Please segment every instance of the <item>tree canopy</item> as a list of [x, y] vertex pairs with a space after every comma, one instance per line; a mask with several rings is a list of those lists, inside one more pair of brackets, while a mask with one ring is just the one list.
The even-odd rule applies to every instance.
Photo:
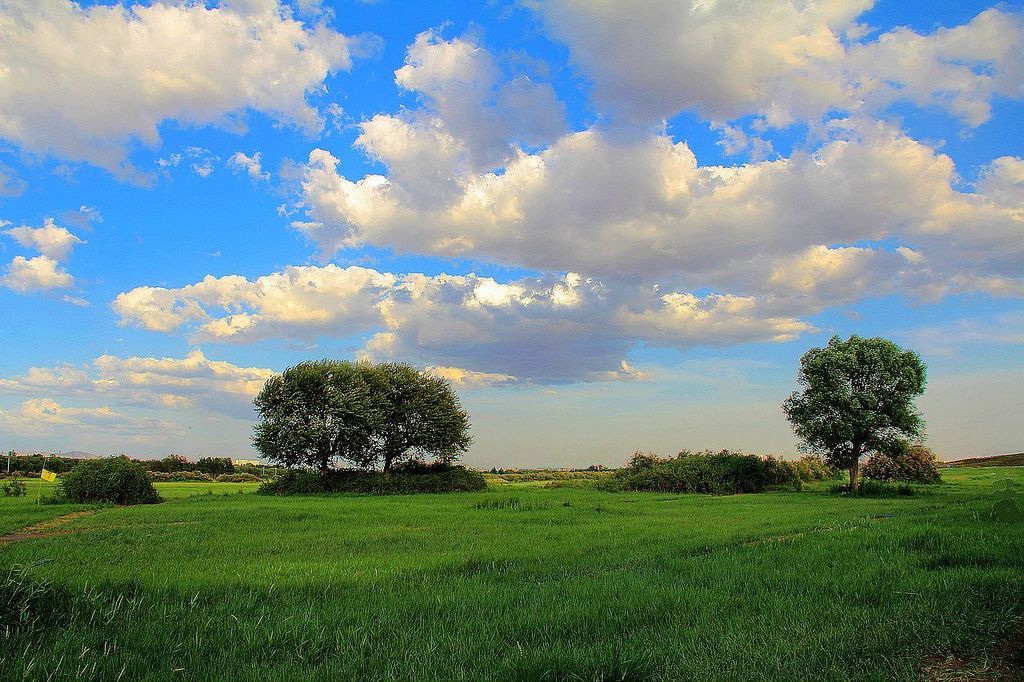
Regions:
[[286, 466], [310, 466], [324, 472], [341, 462], [364, 468], [378, 468], [387, 473], [398, 463], [416, 458], [427, 457], [447, 462], [457, 459], [470, 445], [469, 418], [448, 381], [405, 364], [320, 360], [300, 363], [269, 379], [254, 402], [261, 421], [256, 425], [253, 441], [255, 447], [264, 457]]
[[795, 392], [784, 402], [783, 408], [797, 436], [803, 441], [805, 449], [824, 456], [832, 465], [850, 470], [851, 490], [857, 490], [860, 457], [868, 451], [885, 449], [900, 441], [920, 437], [924, 423], [914, 404], [915, 398], [923, 393], [926, 382], [926, 368], [917, 354], [883, 338], [864, 338], [853, 335], [846, 341], [834, 336], [825, 348], [813, 348], [802, 356], [798, 378], [802, 391]]

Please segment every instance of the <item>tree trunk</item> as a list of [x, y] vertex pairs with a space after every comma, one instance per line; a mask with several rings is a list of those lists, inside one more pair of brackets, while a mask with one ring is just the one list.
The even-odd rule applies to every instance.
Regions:
[[393, 458], [389, 455], [385, 455], [384, 460], [382, 472], [385, 477], [389, 476], [391, 472]]
[[850, 489], [851, 493], [857, 493], [859, 486], [858, 474], [859, 470], [859, 454], [854, 460], [852, 465], [849, 470], [850, 478]]

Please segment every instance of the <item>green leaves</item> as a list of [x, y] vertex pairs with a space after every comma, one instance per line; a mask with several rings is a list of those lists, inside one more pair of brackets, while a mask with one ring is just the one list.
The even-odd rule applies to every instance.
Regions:
[[798, 378], [802, 391], [795, 392], [783, 403], [783, 408], [794, 429], [808, 450], [826, 457], [834, 466], [851, 468], [866, 450], [882, 448], [898, 439], [911, 439], [920, 435], [924, 424], [914, 406], [914, 399], [923, 393], [926, 381], [926, 368], [916, 353], [902, 348], [887, 339], [852, 336], [846, 341], [834, 336], [825, 348], [810, 349], [802, 358]]
[[268, 380], [254, 402], [262, 420], [255, 427], [253, 441], [255, 447], [268, 459], [286, 466], [311, 466], [326, 472], [339, 459], [361, 467], [378, 466], [389, 472], [393, 464], [420, 456], [427, 456], [446, 461], [455, 460], [471, 443], [468, 418], [448, 380], [421, 372], [407, 364], [321, 360], [301, 363]]
[[997, 520], [1012, 522], [1024, 522], [1024, 500], [1020, 494], [1019, 490], [1009, 478], [1004, 480], [996, 482], [993, 487], [993, 494], [994, 500], [992, 514]]

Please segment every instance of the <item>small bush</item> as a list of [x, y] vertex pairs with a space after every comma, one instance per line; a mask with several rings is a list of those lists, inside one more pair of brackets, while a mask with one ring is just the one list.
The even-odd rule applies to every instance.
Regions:
[[72, 503], [106, 502], [125, 505], [155, 503], [161, 500], [144, 468], [139, 464], [122, 456], [100, 459], [83, 461], [61, 478], [63, 496]]
[[255, 475], [247, 473], [232, 473], [230, 474], [224, 474], [217, 476], [214, 480], [217, 482], [243, 483], [248, 482], [261, 482], [263, 479]]
[[397, 494], [460, 492], [486, 489], [486, 481], [481, 473], [458, 466], [448, 466], [445, 470], [426, 473], [393, 472], [387, 476], [378, 472], [345, 469], [332, 471], [325, 475], [308, 471], [290, 471], [275, 480], [264, 483], [257, 491], [262, 494], [285, 495], [332, 493]]
[[938, 468], [938, 460], [932, 451], [924, 445], [901, 442], [886, 451], [876, 453], [869, 458], [863, 470], [864, 477], [878, 481], [899, 481], [924, 484], [939, 483], [941, 479]]
[[19, 479], [13, 479], [1, 487], [4, 497], [24, 497], [27, 493], [27, 489], [25, 483]]

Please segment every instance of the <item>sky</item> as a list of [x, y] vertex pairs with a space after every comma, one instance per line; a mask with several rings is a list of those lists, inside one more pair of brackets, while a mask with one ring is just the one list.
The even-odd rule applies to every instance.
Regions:
[[302, 360], [322, 357], [407, 362], [451, 379], [471, 417], [475, 442], [464, 460], [477, 467], [618, 465], [635, 450], [730, 449], [794, 456], [798, 445], [779, 405], [796, 386], [800, 355], [836, 335], [884, 336], [920, 353], [930, 373], [920, 405], [930, 446], [944, 459], [1019, 451], [1024, 448], [1024, 12], [1021, 2], [859, 0], [751, 2], [736, 0], [492, 0], [480, 3], [329, 0], [118, 3], [0, 0], [0, 449], [130, 454], [251, 457], [252, 399], [268, 376]]

